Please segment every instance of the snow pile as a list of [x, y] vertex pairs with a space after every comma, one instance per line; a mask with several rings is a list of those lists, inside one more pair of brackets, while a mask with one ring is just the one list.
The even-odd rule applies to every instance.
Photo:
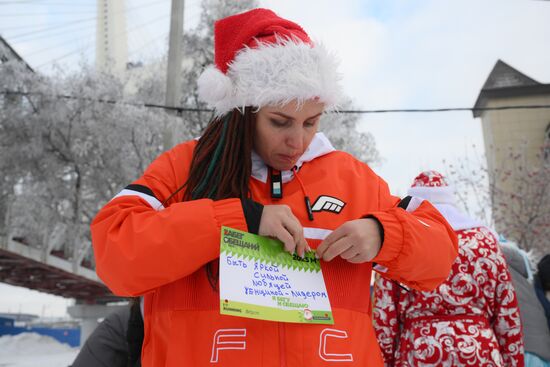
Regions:
[[75, 359], [78, 352], [78, 348], [72, 348], [68, 345], [59, 342], [53, 338], [35, 333], [23, 333], [16, 335], [7, 335], [0, 337], [0, 367], [65, 367], [70, 365]]
[[69, 345], [60, 343], [55, 339], [51, 337], [34, 333], [21, 333], [17, 335], [7, 335], [0, 337], [0, 356], [17, 355], [29, 355], [30, 353], [38, 355], [61, 353], [73, 350]]

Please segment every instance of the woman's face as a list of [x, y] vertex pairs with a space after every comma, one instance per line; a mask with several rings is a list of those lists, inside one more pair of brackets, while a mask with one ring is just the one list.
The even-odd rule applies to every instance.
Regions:
[[254, 139], [254, 148], [256, 152], [268, 166], [278, 170], [289, 170], [293, 168], [298, 160], [308, 147], [312, 140], [318, 129], [320, 117], [324, 109], [324, 104], [313, 100], [309, 100], [301, 105], [298, 110], [297, 103], [293, 101], [281, 107], [277, 106], [267, 106], [262, 108], [258, 111]]

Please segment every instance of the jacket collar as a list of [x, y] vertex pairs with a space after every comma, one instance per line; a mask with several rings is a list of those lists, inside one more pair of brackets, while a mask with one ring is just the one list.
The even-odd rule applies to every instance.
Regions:
[[[312, 140], [309, 146], [304, 153], [299, 159], [296, 164], [298, 171], [304, 163], [311, 161], [319, 157], [336, 150], [335, 149], [326, 136], [322, 133], [318, 131]], [[264, 183], [267, 183], [268, 168], [259, 155], [254, 151], [252, 151], [251, 160], [252, 158], [252, 177]], [[282, 172], [282, 179], [283, 183], [291, 181], [294, 176], [291, 170]]]

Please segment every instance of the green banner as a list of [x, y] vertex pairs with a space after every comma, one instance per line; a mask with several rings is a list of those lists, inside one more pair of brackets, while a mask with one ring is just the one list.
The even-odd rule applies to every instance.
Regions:
[[232, 255], [242, 259], [255, 259], [276, 266], [287, 269], [315, 272], [321, 272], [319, 260], [315, 256], [315, 252], [311, 251], [306, 253], [303, 259], [296, 254], [291, 254], [283, 250], [283, 245], [281, 241], [237, 230], [227, 227], [222, 227], [222, 238], [221, 253]]

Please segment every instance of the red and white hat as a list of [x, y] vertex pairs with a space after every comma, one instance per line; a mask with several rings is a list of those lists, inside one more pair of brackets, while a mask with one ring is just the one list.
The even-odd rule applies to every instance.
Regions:
[[236, 108], [243, 108], [247, 106], [260, 107], [271, 105], [283, 105], [293, 100], [303, 102], [312, 98], [324, 103], [327, 110], [334, 110], [343, 102], [343, 94], [339, 82], [341, 78], [337, 71], [337, 60], [322, 45], [314, 43], [299, 25], [276, 15], [273, 11], [259, 8], [218, 20], [214, 25], [215, 51], [215, 65], [208, 66], [198, 79], [198, 89], [199, 97], [215, 109], [216, 115], [220, 116]]
[[481, 227], [485, 226], [478, 220], [473, 218], [459, 210], [455, 205], [454, 188], [448, 184], [445, 178], [440, 172], [433, 171], [425, 171], [421, 173], [415, 178], [411, 187], [408, 191], [408, 195], [424, 199], [430, 201], [443, 216], [455, 231], [472, 228]]
[[425, 171], [421, 173], [415, 178], [411, 187], [408, 191], [408, 195], [426, 199], [434, 204], [454, 204], [454, 190], [447, 182], [444, 176], [439, 172], [431, 170], [432, 171]]

